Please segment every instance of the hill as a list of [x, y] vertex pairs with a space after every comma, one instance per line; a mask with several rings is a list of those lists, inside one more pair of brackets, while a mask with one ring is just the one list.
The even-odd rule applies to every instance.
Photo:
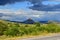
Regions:
[[32, 24], [36, 22], [30, 18], [26, 20], [22, 23], [28, 24]]
[[[2, 36], [2, 35], [6, 35], [6, 36], [24, 36], [24, 35], [38, 35], [43, 33], [57, 33], [60, 32], [60, 24], [59, 25], [55, 23], [50, 23], [50, 24], [40, 24], [40, 23], [36, 23], [36, 24], [23, 24], [23, 23], [10, 22], [10, 21], [6, 21], [6, 20], [0, 20], [0, 36]], [[31, 19], [28, 20], [27, 21], [31, 21]], [[27, 22], [25, 21], [25, 22]], [[33, 22], [34, 22], [34, 21]]]

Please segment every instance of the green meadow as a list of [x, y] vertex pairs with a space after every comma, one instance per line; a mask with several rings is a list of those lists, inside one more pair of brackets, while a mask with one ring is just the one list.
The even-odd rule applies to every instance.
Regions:
[[40, 35], [44, 33], [60, 33], [60, 24], [56, 23], [55, 22], [46, 24], [42, 24], [38, 22], [37, 22], [33, 24], [25, 24], [12, 22], [1, 20], [0, 21], [0, 36], [6, 35], [4, 36], [9, 37], [7, 36], [12, 37], [16, 36], [14, 37], [19, 36], [21, 36], [19, 37], [26, 35], [34, 35], [32, 36], [36, 35]]

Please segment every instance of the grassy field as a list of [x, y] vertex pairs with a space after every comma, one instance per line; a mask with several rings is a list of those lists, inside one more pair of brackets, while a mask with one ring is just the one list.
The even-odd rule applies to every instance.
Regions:
[[16, 23], [7, 21], [1, 20], [0, 21], [0, 39], [3, 39], [11, 37], [16, 37], [21, 36], [19, 37], [31, 35], [33, 36], [37, 35], [41, 35], [51, 33], [60, 33], [60, 25], [56, 23], [54, 23], [42, 24], [37, 22], [33, 24], [28, 24]]

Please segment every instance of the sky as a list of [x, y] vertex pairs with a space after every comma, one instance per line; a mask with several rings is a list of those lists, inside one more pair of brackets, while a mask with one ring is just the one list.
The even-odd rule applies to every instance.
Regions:
[[8, 0], [10, 1], [7, 0], [3, 1], [5, 0], [0, 0], [0, 19], [2, 19], [14, 21], [23, 21], [29, 18], [30, 18], [36, 21], [43, 21], [52, 20], [57, 21], [55, 20], [60, 21], [59, 17], [60, 19], [60, 1], [58, 0], [34, 0], [36, 1], [32, 0], [22, 0], [24, 1], [20, 0]]
[[10, 9], [15, 11], [19, 9], [26, 9], [24, 10], [29, 9], [27, 7], [34, 5], [27, 1], [24, 2], [18, 2], [13, 4], [9, 4], [2, 6], [0, 6], [0, 9]]

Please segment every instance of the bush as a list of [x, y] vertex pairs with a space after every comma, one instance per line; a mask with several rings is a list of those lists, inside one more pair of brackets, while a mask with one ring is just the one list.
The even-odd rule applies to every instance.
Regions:
[[15, 36], [19, 35], [19, 32], [18, 27], [12, 27], [8, 29], [9, 30], [4, 31], [4, 35], [11, 36]]
[[7, 25], [1, 22], [0, 23], [0, 35], [3, 35], [3, 32], [7, 30], [8, 29]]
[[59, 25], [55, 24], [57, 23], [53, 23], [45, 24], [43, 25], [38, 22], [37, 22], [34, 24], [22, 24], [22, 25], [18, 23], [10, 22], [5, 23], [7, 22], [0, 22], [0, 35], [15, 36], [19, 36], [28, 35], [37, 35], [41, 33], [41, 32], [44, 33], [44, 32], [51, 33], [56, 33], [60, 32], [60, 28]]
[[29, 27], [26, 23], [25, 27]]
[[35, 23], [36, 27], [40, 27], [40, 23], [38, 22]]

